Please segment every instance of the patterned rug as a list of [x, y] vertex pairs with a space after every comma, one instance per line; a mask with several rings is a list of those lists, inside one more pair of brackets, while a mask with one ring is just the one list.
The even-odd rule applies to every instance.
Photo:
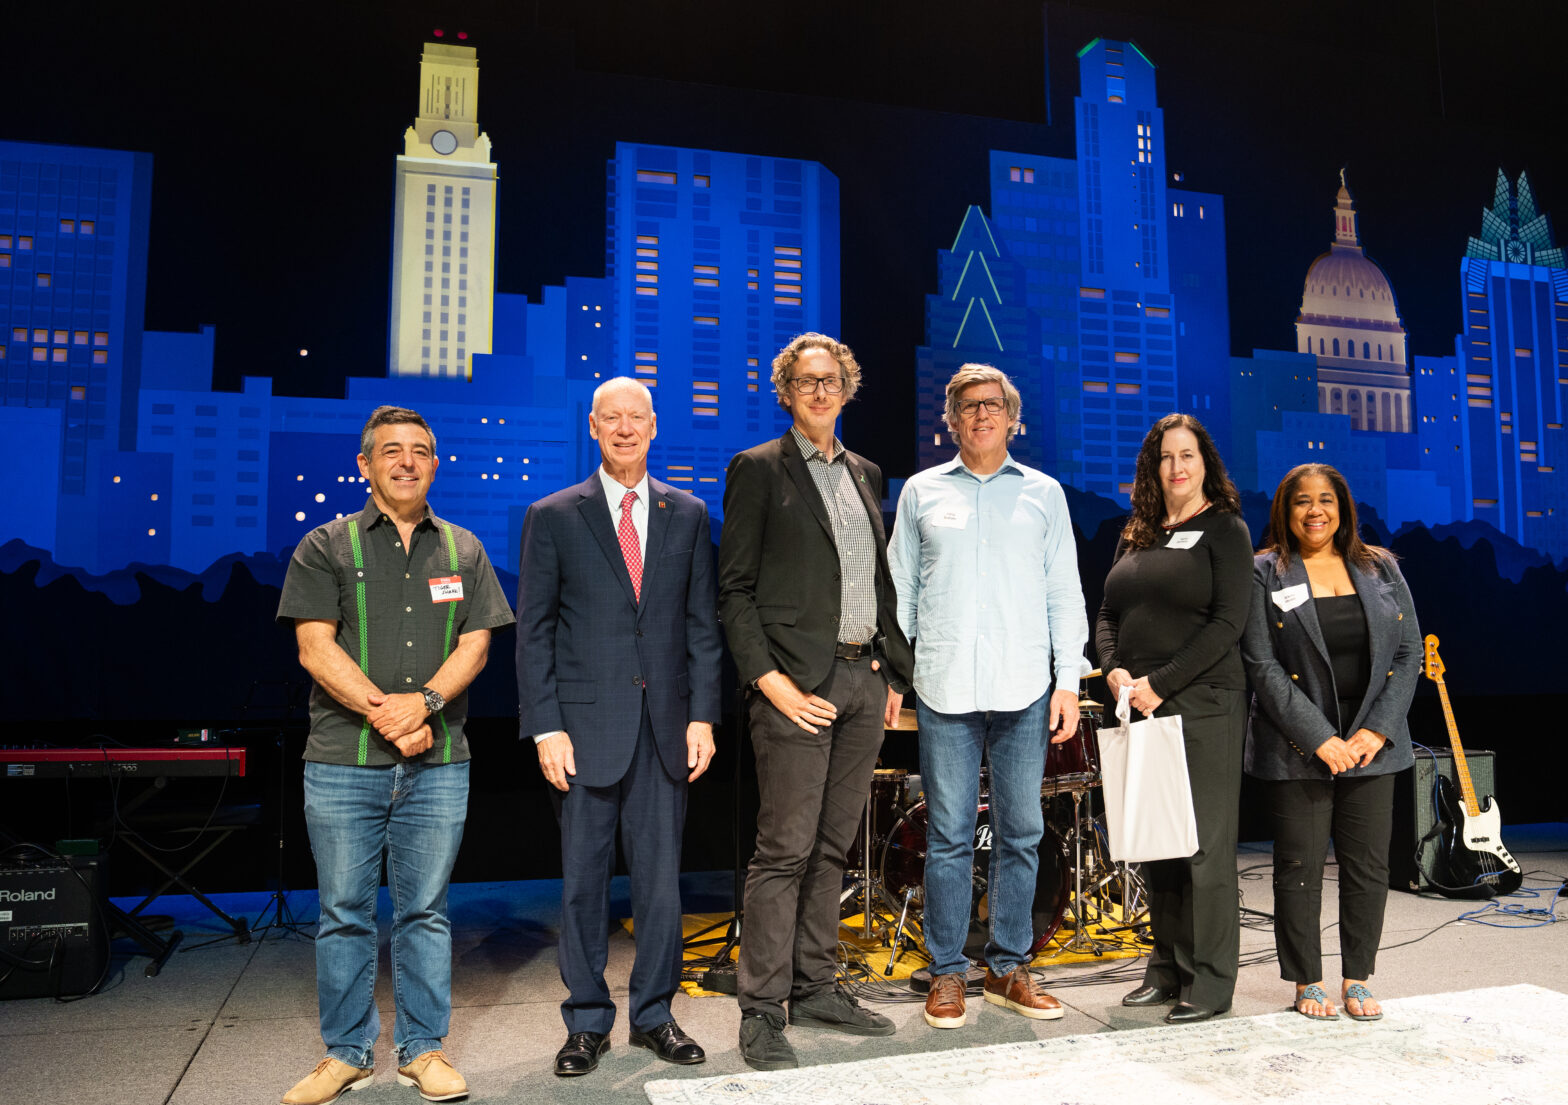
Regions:
[[790, 1071], [650, 1082], [644, 1087], [652, 1105], [796, 1105], [1125, 1105], [1141, 1103], [1249, 1105], [1258, 1101], [1374, 1105], [1530, 1105], [1568, 1101], [1568, 996], [1528, 984], [1386, 1001], [1382, 1022], [1313, 1022], [1292, 1012], [1206, 1022], [1198, 1025], [1108, 1032], [1005, 1045], [904, 1055]]

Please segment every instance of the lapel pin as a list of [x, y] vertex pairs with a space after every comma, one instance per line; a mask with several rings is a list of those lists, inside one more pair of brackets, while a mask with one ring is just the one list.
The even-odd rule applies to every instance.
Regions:
[[665, 501], [661, 500], [658, 503], [659, 509], [665, 509], [667, 505]]

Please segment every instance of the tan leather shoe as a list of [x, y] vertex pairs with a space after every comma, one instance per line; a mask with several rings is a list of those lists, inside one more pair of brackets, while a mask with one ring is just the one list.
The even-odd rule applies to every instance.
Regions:
[[1061, 1018], [1064, 1014], [1063, 1008], [1055, 998], [1041, 990], [1027, 966], [1020, 965], [1006, 975], [996, 976], [988, 967], [984, 983], [984, 997], [987, 1002], [1003, 1006], [1032, 1019], [1052, 1020]]
[[468, 1090], [465, 1079], [452, 1066], [440, 1049], [422, 1053], [407, 1064], [399, 1068], [397, 1078], [401, 1085], [416, 1087], [426, 1101], [443, 1102], [467, 1096]]
[[963, 973], [947, 973], [934, 977], [925, 1002], [924, 1013], [926, 1022], [932, 1027], [946, 1029], [962, 1027], [966, 1020], [965, 994], [966, 978]]
[[373, 1079], [373, 1070], [369, 1068], [356, 1068], [329, 1056], [321, 1061], [310, 1074], [296, 1084], [281, 1100], [281, 1105], [325, 1105], [336, 1100], [348, 1091], [369, 1086]]

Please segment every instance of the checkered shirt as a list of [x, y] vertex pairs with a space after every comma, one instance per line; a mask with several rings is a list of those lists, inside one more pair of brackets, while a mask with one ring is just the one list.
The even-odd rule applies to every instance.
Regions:
[[865, 505], [854, 485], [854, 477], [848, 466], [846, 449], [835, 436], [831, 460], [796, 428], [792, 427], [794, 438], [827, 511], [840, 563], [841, 605], [838, 640], [842, 642], [870, 642], [876, 633], [877, 609], [875, 584], [876, 562], [875, 539]]

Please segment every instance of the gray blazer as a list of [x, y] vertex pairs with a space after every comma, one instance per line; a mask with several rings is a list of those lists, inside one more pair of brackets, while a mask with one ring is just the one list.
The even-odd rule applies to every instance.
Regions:
[[[1379, 560], [1371, 572], [1345, 563], [1365, 612], [1371, 656], [1371, 677], [1366, 695], [1346, 733], [1339, 733], [1328, 715], [1337, 712], [1337, 694], [1305, 567], [1299, 556], [1292, 556], [1282, 575], [1276, 553], [1268, 552], [1254, 558], [1254, 594], [1240, 649], [1254, 697], [1245, 751], [1245, 770], [1250, 775], [1269, 780], [1333, 778], [1315, 751], [1331, 735], [1346, 738], [1362, 727], [1381, 733], [1388, 739], [1371, 764], [1340, 774], [1347, 777], [1393, 773], [1414, 763], [1407, 714], [1423, 665], [1422, 640], [1410, 592], [1394, 560]], [[1305, 584], [1308, 598], [1287, 611], [1280, 608], [1274, 596]]]

